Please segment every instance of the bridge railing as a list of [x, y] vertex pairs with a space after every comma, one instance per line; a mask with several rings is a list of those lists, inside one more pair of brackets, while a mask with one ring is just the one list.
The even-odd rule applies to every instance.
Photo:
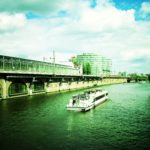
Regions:
[[70, 66], [59, 64], [55, 64], [46, 62], [31, 60], [25, 59], [14, 57], [12, 57], [0, 55], [0, 72], [3, 73], [7, 72], [10, 73], [24, 73], [41, 74], [48, 74], [65, 75], [80, 75], [80, 69], [78, 68], [74, 68]]

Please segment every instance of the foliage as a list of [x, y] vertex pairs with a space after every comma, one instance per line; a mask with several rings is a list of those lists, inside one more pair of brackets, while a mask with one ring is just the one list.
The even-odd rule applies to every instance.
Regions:
[[148, 80], [150, 83], [150, 74], [147, 74]]
[[87, 75], [91, 74], [91, 67], [90, 63], [84, 63], [83, 66], [83, 74], [87, 74]]
[[72, 56], [71, 61], [74, 65], [75, 66], [79, 66], [80, 64], [77, 59], [77, 57], [73, 57]]
[[90, 63], [86, 63], [88, 62], [84, 63], [78, 62], [80, 61], [76, 58], [78, 57], [72, 57], [70, 61], [74, 64], [74, 66], [78, 67], [79, 66], [82, 64], [83, 66], [83, 74], [87, 74], [87, 75], [91, 74], [91, 67]]
[[129, 76], [130, 80], [138, 82], [139, 81], [144, 81], [148, 80], [148, 76], [143, 74], [131, 73], [133, 74], [129, 74]]

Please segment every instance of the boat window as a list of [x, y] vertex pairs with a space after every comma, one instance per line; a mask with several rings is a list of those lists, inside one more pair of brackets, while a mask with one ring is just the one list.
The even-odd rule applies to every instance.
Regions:
[[77, 97], [81, 100], [83, 100], [87, 99], [86, 96], [87, 98], [86, 94], [82, 94]]
[[99, 89], [96, 89], [96, 92], [101, 92], [103, 90]]
[[105, 97], [104, 93], [103, 95], [99, 96], [94, 99], [94, 101], [98, 100], [104, 97]]
[[72, 100], [76, 100], [74, 101], [78, 100], [78, 96], [74, 96], [73, 95]]
[[83, 93], [88, 94], [92, 93], [90, 92], [92, 91], [86, 91]]

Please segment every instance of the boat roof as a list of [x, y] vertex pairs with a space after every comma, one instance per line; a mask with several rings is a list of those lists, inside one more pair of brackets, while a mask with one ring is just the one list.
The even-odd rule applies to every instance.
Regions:
[[82, 93], [75, 95], [72, 96], [73, 99], [81, 99], [86, 97], [88, 93], [89, 94], [94, 93], [99, 91], [103, 92], [102, 91], [108, 92], [107, 91], [100, 89], [96, 89], [92, 90], [84, 91], [84, 93]]
[[87, 94], [93, 93], [99, 91], [104, 91], [101, 89], [96, 89], [92, 90], [90, 90], [83, 92], [85, 93], [89, 93]]

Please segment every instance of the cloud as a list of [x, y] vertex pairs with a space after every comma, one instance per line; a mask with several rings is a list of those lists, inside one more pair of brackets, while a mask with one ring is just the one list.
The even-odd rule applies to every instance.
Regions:
[[0, 32], [10, 31], [14, 31], [16, 29], [23, 27], [26, 23], [27, 20], [26, 19], [25, 15], [20, 13], [18, 14], [1, 13], [0, 13]]
[[117, 10], [116, 8], [112, 7], [105, 7], [103, 8], [99, 7], [101, 8], [91, 9], [89, 8], [82, 12], [81, 18], [80, 22], [84, 29], [88, 29], [93, 31], [94, 29], [97, 33], [97, 31], [112, 30], [118, 30], [119, 28], [123, 28], [132, 27], [130, 26], [134, 25], [134, 12], [133, 10], [123, 11]]
[[9, 0], [1, 0], [0, 3], [0, 12], [6, 12], [15, 13], [19, 13], [31, 11], [36, 13], [39, 14], [53, 14], [59, 10], [67, 7], [73, 4], [75, 4], [80, 2], [83, 0], [62, 0], [64, 1], [60, 0], [19, 0], [15, 1]]
[[[6, 32], [0, 33], [0, 50], [1, 54], [6, 55], [16, 56], [42, 60], [43, 57], [52, 57], [52, 51], [55, 50], [57, 59], [62, 59], [66, 60], [72, 55], [79, 54], [85, 52], [92, 52], [104, 55], [108, 57], [113, 59], [113, 64], [118, 71], [140, 71], [147, 72], [147, 66], [149, 66], [150, 53], [150, 40], [150, 23], [147, 21], [136, 21], [134, 15], [136, 11], [132, 9], [128, 10], [120, 10], [116, 8], [112, 2], [108, 1], [97, 1], [97, 4], [92, 8], [88, 0], [82, 1], [83, 0], [71, 1], [65, 0], [63, 1], [59, 0], [53, 1], [51, 5], [44, 8], [47, 10], [42, 10], [42, 6], [36, 10], [34, 5], [35, 1], [31, 0], [25, 2], [24, 0], [20, 2], [13, 5], [8, 7], [17, 7], [17, 4], [19, 7], [16, 12], [22, 11], [21, 12], [29, 10], [29, 9], [22, 9], [23, 4], [28, 3], [33, 7], [29, 8], [32, 12], [36, 11], [42, 15], [46, 12], [51, 17], [46, 17], [43, 19], [31, 19], [25, 18], [25, 13], [0, 13], [1, 18], [7, 22], [6, 29], [4, 25], [0, 25], [0, 30]], [[145, 58], [144, 64], [143, 66], [143, 62], [137, 61], [135, 60], [144, 60], [140, 58]], [[66, 14], [62, 16], [59, 13], [63, 10]], [[41, 3], [45, 4], [41, 0], [37, 5]], [[50, 2], [45, 3], [47, 6]], [[13, 28], [13, 32], [9, 30]], [[8, 11], [11, 8], [7, 8]]]
[[149, 21], [150, 19], [150, 2], [143, 2], [141, 5], [141, 7], [138, 13], [140, 15], [136, 18], [140, 17], [139, 18], [145, 21]]
[[8, 12], [17, 13], [15, 12], [19, 13], [17, 12], [23, 12], [27, 11], [32, 10], [36, 12], [43, 12], [43, 13], [48, 11], [49, 10], [54, 10], [57, 4], [60, 0], [51, 1], [47, 0], [23, 0], [19, 1], [5, 0], [1, 0], [0, 3], [0, 11], [3, 12], [3, 11]]
[[150, 2], [143, 2], [141, 8], [142, 13], [147, 14], [149, 14], [150, 12]]

